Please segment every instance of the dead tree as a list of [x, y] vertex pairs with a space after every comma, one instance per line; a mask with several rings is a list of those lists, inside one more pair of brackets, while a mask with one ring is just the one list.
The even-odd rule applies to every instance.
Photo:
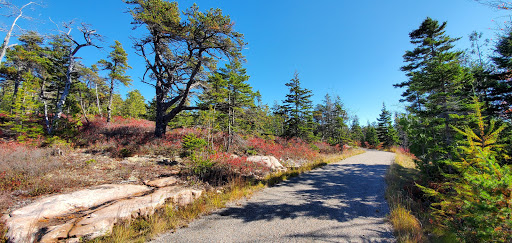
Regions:
[[83, 42], [78, 42], [71, 34], [71, 30], [70, 24], [65, 24], [64, 27], [69, 30], [63, 35], [73, 44], [69, 48], [68, 60], [68, 64], [66, 72], [66, 78], [63, 92], [58, 99], [55, 112], [52, 121], [51, 126], [48, 126], [48, 133], [52, 134], [59, 119], [61, 118], [63, 109], [72, 84], [72, 75], [75, 71], [76, 59], [79, 59], [76, 55], [79, 50], [84, 47], [91, 46], [98, 48], [101, 48], [94, 44], [93, 41], [100, 38], [100, 35], [96, 34], [96, 31], [91, 29], [88, 25], [82, 23], [78, 29], [83, 36]]
[[17, 14], [18, 13], [6, 35], [2, 44], [0, 52], [0, 64], [1, 64], [4, 57], [7, 49], [15, 45], [9, 45], [9, 42], [13, 32], [14, 28], [15, 27], [18, 20], [23, 17], [23, 9], [27, 7], [32, 4], [36, 4], [33, 2], [29, 2], [18, 9], [18, 8], [13, 5], [7, 3], [3, 3], [1, 4], [12, 6], [17, 9], [16, 10]]

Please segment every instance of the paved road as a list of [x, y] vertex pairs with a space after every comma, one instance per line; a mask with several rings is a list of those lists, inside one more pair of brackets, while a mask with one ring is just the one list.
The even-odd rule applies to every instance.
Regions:
[[256, 194], [252, 198], [192, 222], [188, 228], [179, 229], [176, 233], [168, 233], [161, 236], [153, 242], [395, 242], [392, 232], [392, 227], [386, 222], [385, 217], [390, 211], [384, 197], [385, 186], [384, 175], [395, 154], [385, 152], [369, 151], [363, 154], [321, 168], [291, 179], [274, 187], [267, 188]]

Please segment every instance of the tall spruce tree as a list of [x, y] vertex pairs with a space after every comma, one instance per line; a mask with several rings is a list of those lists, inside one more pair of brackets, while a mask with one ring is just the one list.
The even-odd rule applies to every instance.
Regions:
[[313, 138], [313, 117], [312, 110], [313, 106], [311, 101], [312, 93], [310, 90], [302, 88], [300, 82], [299, 77], [296, 71], [293, 78], [289, 82], [285, 84], [289, 89], [289, 94], [287, 94], [282, 106], [282, 113], [286, 116], [285, 125], [284, 136], [290, 138], [295, 137], [300, 138], [305, 140], [309, 140]]
[[[427, 134], [433, 138], [431, 144], [425, 144], [427, 153], [427, 160], [441, 160], [454, 154], [455, 146], [454, 131], [451, 126], [456, 125], [461, 121], [461, 117], [467, 109], [468, 100], [463, 88], [466, 85], [470, 85], [472, 78], [468, 71], [461, 64], [462, 52], [453, 50], [453, 44], [459, 38], [451, 38], [445, 34], [446, 22], [441, 23], [430, 18], [426, 18], [418, 28], [410, 33], [411, 43], [417, 46], [411, 51], [405, 51], [404, 60], [407, 64], [400, 69], [406, 73], [408, 80], [394, 86], [406, 89], [401, 100], [409, 103], [407, 110], [422, 119], [418, 129], [428, 129]], [[412, 151], [419, 154], [420, 151]]]

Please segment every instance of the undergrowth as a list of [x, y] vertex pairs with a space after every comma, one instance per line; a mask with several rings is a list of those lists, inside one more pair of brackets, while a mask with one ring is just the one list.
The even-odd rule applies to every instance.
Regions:
[[398, 242], [424, 242], [425, 238], [421, 222], [416, 215], [422, 214], [422, 204], [414, 199], [418, 197], [419, 189], [414, 185], [419, 173], [414, 162], [415, 156], [400, 148], [394, 148], [392, 151], [396, 153], [394, 162], [390, 167], [387, 173], [386, 178], [387, 185], [386, 196], [390, 209], [389, 219], [394, 228], [394, 232]]

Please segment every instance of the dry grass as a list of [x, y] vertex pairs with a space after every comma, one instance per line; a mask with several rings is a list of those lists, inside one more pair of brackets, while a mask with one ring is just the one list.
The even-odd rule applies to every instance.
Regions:
[[389, 216], [390, 220], [394, 227], [395, 233], [398, 237], [399, 242], [421, 242], [422, 238], [421, 236], [422, 228], [420, 223], [418, 219], [413, 215], [412, 215], [411, 211], [405, 208], [399, 204], [395, 204]]
[[386, 192], [386, 197], [390, 207], [390, 213], [389, 218], [394, 228], [395, 235], [397, 238], [398, 242], [424, 242], [426, 238], [425, 238], [420, 220], [414, 215], [411, 209], [419, 210], [422, 207], [416, 203], [413, 198], [414, 189], [415, 189], [414, 181], [418, 173], [418, 171], [414, 162], [414, 156], [400, 149], [394, 151], [396, 154], [394, 163], [390, 167], [386, 176], [386, 180], [388, 185]]
[[41, 196], [56, 193], [64, 193], [95, 185], [130, 181], [130, 183], [140, 184], [145, 180], [153, 179], [163, 174], [170, 174], [175, 171], [171, 166], [157, 164], [158, 158], [144, 158], [140, 161], [119, 160], [100, 155], [92, 155], [70, 150], [59, 150], [62, 154], [56, 153], [56, 147], [49, 147], [39, 148], [16, 143], [0, 143], [0, 180], [0, 214], [8, 213], [16, 208], [36, 199]]

